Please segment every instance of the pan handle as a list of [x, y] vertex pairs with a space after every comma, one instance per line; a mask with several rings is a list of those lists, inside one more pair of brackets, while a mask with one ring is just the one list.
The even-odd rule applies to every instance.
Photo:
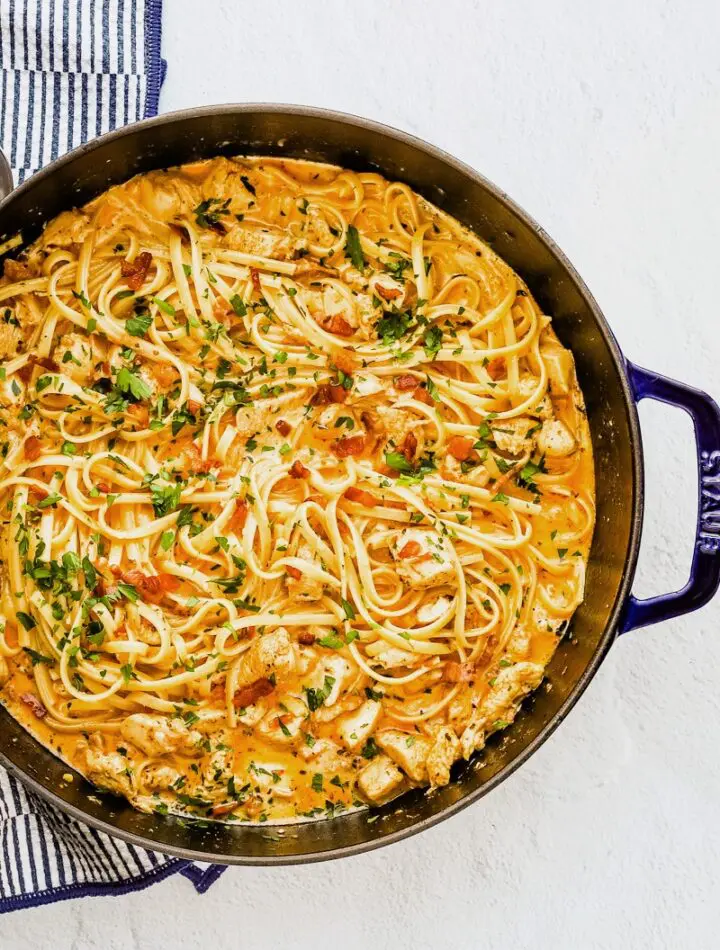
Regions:
[[0, 200], [6, 197], [12, 191], [14, 186], [10, 164], [1, 148], [0, 151]]
[[708, 602], [716, 592], [720, 583], [720, 409], [715, 401], [703, 392], [628, 362], [629, 377], [637, 403], [644, 398], [650, 398], [684, 409], [693, 420], [697, 453], [699, 496], [694, 550], [689, 579], [683, 588], [677, 591], [640, 600], [631, 594], [628, 598], [619, 628], [621, 633], [694, 611]]

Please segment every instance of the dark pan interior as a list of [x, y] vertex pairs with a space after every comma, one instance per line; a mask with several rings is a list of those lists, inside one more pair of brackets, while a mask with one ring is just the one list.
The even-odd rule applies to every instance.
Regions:
[[136, 173], [220, 154], [273, 154], [330, 161], [356, 169], [377, 170], [391, 179], [400, 179], [473, 229], [523, 276], [545, 311], [553, 316], [559, 337], [574, 353], [587, 404], [595, 454], [598, 519], [588, 576], [586, 601], [575, 616], [571, 636], [562, 643], [548, 669], [547, 680], [505, 735], [492, 741], [482, 755], [456, 768], [455, 781], [430, 795], [416, 791], [376, 811], [370, 824], [365, 813], [282, 827], [237, 827], [191, 822], [140, 814], [118, 799], [97, 795], [78, 775], [71, 784], [61, 781], [67, 769], [0, 709], [0, 759], [34, 789], [80, 818], [146, 847], [223, 863], [284, 863], [330, 858], [374, 847], [419, 830], [460, 809], [505, 778], [563, 718], [593, 674], [614, 637], [618, 616], [634, 573], [641, 516], [641, 452], [636, 415], [621, 356], [599, 310], [575, 272], [541, 229], [489, 182], [445, 154], [413, 138], [363, 120], [315, 110], [261, 105], [219, 107], [163, 116], [110, 135], [71, 154], [29, 181], [0, 206], [0, 234], [5, 237], [21, 229], [26, 242], [36, 237], [43, 224], [63, 210], [82, 203]]

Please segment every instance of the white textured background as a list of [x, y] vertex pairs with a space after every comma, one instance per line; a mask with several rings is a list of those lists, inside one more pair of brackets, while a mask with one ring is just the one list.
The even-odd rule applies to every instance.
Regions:
[[[163, 110], [224, 101], [284, 101], [324, 106], [373, 117], [417, 134], [463, 159], [497, 182], [545, 226], [582, 272], [631, 359], [720, 395], [717, 279], [720, 248], [720, 4], [715, 0], [507, 0], [484, 2], [453, 0], [166, 0], [163, 52], [170, 66], [160, 105]], [[229, 869], [206, 896], [196, 897], [187, 881], [175, 878], [142, 893], [120, 898], [96, 898], [12, 914], [0, 920], [1, 950], [151, 950], [251, 948], [414, 948], [547, 948], [571, 950], [717, 947], [720, 916], [717, 881], [720, 870], [720, 601], [697, 614], [629, 635], [617, 644], [567, 722], [521, 771], [471, 809], [422, 836], [366, 856], [303, 869]], [[689, 566], [695, 489], [689, 422], [677, 412], [644, 405], [642, 414], [648, 461], [648, 510], [638, 590], [647, 593], [679, 586]]]

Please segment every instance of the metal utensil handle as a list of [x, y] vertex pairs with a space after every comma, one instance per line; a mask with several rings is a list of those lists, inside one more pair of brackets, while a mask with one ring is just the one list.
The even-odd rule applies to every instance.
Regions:
[[629, 596], [620, 625], [620, 633], [697, 610], [711, 599], [720, 585], [720, 408], [710, 396], [703, 392], [628, 362], [628, 369], [636, 401], [650, 398], [684, 409], [693, 420], [697, 454], [699, 490], [697, 522], [693, 557], [688, 581], [683, 588], [677, 591], [644, 599]]
[[1, 148], [0, 151], [0, 199], [4, 198], [12, 191], [14, 186], [10, 164]]

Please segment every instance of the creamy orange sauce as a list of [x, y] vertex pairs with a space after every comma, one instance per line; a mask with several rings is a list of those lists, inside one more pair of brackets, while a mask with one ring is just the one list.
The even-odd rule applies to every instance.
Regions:
[[256, 158], [218, 159], [138, 177], [52, 222], [21, 260], [8, 262], [0, 286], [0, 421], [2, 534], [0, 699], [31, 733], [100, 787], [125, 796], [143, 811], [180, 811], [220, 820], [279, 821], [324, 816], [391, 799], [410, 787], [447, 784], [451, 767], [511, 723], [523, 698], [535, 689], [584, 592], [584, 574], [594, 522], [594, 475], [587, 420], [571, 357], [517, 275], [474, 235], [398, 182], [315, 163]]

